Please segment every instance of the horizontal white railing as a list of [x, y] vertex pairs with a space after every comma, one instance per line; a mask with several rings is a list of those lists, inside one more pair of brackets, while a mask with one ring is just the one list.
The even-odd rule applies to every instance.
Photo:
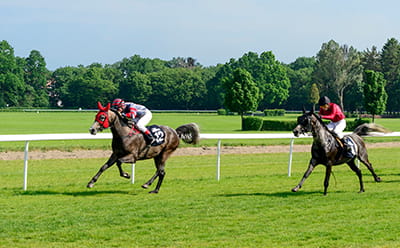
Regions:
[[[24, 162], [24, 180], [23, 189], [27, 190], [28, 165], [29, 142], [32, 141], [55, 140], [74, 140], [97, 139], [112, 139], [112, 133], [99, 133], [96, 135], [92, 135], [88, 133], [64, 133], [62, 134], [34, 134], [12, 135], [0, 135], [0, 142], [25, 141]], [[220, 181], [220, 166], [221, 144], [221, 139], [290, 139], [288, 170], [288, 176], [291, 176], [291, 170], [293, 147], [295, 136], [291, 133], [258, 133], [245, 134], [241, 133], [235, 134], [209, 134], [205, 133], [200, 135], [200, 139], [217, 139], [217, 150], [216, 179]], [[400, 136], [400, 132], [394, 132], [385, 134], [377, 133], [373, 133], [372, 136], [379, 136], [384, 137], [393, 136]], [[134, 183], [134, 178], [135, 164], [132, 164], [132, 183]], [[309, 138], [312, 136], [301, 136], [301, 138]]]

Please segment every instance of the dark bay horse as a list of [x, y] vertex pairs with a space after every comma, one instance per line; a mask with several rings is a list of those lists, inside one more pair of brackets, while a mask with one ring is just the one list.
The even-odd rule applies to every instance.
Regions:
[[136, 163], [136, 161], [154, 158], [156, 169], [154, 176], [150, 178], [151, 179], [141, 186], [146, 189], [150, 186], [157, 177], [159, 178], [155, 190], [148, 193], [158, 193], [165, 176], [165, 162], [178, 147], [181, 139], [186, 143], [191, 144], [198, 144], [200, 136], [198, 125], [194, 123], [183, 125], [174, 130], [167, 126], [159, 126], [163, 132], [162, 137], [165, 143], [155, 146], [147, 145], [145, 138], [141, 133], [132, 133], [132, 129], [127, 121], [119, 112], [111, 110], [109, 102], [105, 108], [98, 102], [99, 111], [96, 116], [94, 123], [89, 129], [90, 133], [94, 135], [98, 132], [110, 126], [113, 137], [112, 142], [112, 154], [108, 160], [100, 169], [94, 177], [90, 181], [86, 187], [92, 188], [99, 177], [104, 171], [116, 163], [121, 177], [130, 178], [130, 175], [122, 170], [121, 163]]
[[312, 156], [307, 170], [298, 185], [291, 190], [296, 193], [302, 186], [304, 182], [318, 164], [322, 164], [326, 166], [326, 169], [324, 183], [324, 195], [326, 195], [330, 177], [332, 170], [332, 166], [347, 163], [352, 170], [356, 173], [359, 179], [360, 189], [359, 193], [364, 192], [364, 187], [362, 179], [362, 173], [355, 163], [355, 159], [358, 158], [369, 170], [372, 174], [376, 182], [380, 182], [382, 180], [377, 175], [368, 159], [367, 149], [361, 135], [366, 135], [370, 132], [374, 131], [379, 132], [388, 132], [384, 128], [374, 124], [363, 124], [356, 128], [352, 134], [348, 135], [354, 142], [356, 149], [356, 155], [352, 158], [345, 157], [341, 145], [337, 139], [335, 134], [330, 131], [320, 117], [312, 111], [307, 112], [303, 109], [303, 115], [297, 118], [297, 125], [293, 131], [294, 135], [297, 137], [301, 134], [311, 132], [313, 136], [313, 142], [311, 150]]

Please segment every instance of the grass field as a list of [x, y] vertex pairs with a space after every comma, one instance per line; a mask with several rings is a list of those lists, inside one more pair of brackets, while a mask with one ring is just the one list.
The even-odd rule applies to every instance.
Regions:
[[[292, 177], [287, 176], [287, 152], [275, 154], [221, 155], [221, 181], [215, 181], [215, 156], [172, 156], [167, 163], [165, 180], [158, 195], [150, 195], [139, 186], [153, 176], [154, 168], [152, 160], [140, 161], [136, 167], [136, 184], [132, 185], [128, 180], [119, 177], [117, 168], [112, 167], [102, 175], [93, 189], [85, 189], [86, 184], [107, 158], [29, 160], [29, 170], [28, 191], [22, 191], [23, 175], [23, 164], [21, 160], [0, 162], [0, 248], [38, 247], [42, 248], [77, 247], [298, 247], [400, 247], [400, 217], [399, 213], [400, 148], [369, 149], [370, 159], [383, 182], [376, 184], [366, 168], [362, 167], [366, 193], [358, 194], [358, 178], [347, 166], [335, 167], [327, 197], [322, 195], [323, 188], [324, 166], [317, 167], [298, 194], [289, 191], [298, 183], [307, 166], [309, 153], [295, 153], [293, 158]], [[43, 133], [85, 133], [93, 121], [94, 113], [41, 113], [0, 113], [1, 121], [0, 134]], [[208, 114], [155, 114], [152, 123], [163, 124], [175, 127], [188, 122], [198, 122], [203, 133], [228, 133], [239, 132], [240, 120], [238, 116], [220, 116]], [[30, 149], [109, 149], [109, 141], [87, 141], [61, 141], [31, 142]], [[288, 140], [258, 141], [247, 140], [233, 141], [229, 140], [222, 143], [237, 145], [288, 144]], [[23, 150], [23, 142], [0, 142], [0, 151]], [[400, 131], [400, 119], [380, 119], [376, 121], [394, 131]], [[390, 139], [368, 138], [367, 142], [377, 142]], [[213, 145], [216, 141], [205, 141], [200, 145]], [[296, 116], [286, 116], [282, 118], [296, 118]]]
[[[95, 114], [94, 112], [23, 112], [0, 112], [0, 118], [2, 121], [0, 128], [0, 134], [29, 134], [52, 133], [86, 133], [93, 122]], [[167, 125], [175, 128], [186, 123], [195, 122], [199, 124], [202, 133], [235, 133], [240, 132], [240, 116], [219, 116], [215, 114], [193, 113], [154, 113], [151, 124], [158, 124]], [[57, 149], [62, 150], [85, 149], [110, 149], [110, 142], [107, 140], [72, 140], [70, 141], [36, 141], [30, 143], [30, 150], [42, 150]], [[287, 145], [289, 141], [286, 139], [276, 139], [272, 140], [223, 140], [221, 145]], [[400, 119], [377, 119], [376, 122], [388, 128], [393, 131], [400, 131]], [[0, 151], [24, 150], [24, 142], [0, 142]], [[367, 142], [400, 141], [400, 137], [385, 138], [367, 138]], [[281, 119], [294, 120], [298, 116], [294, 114], [289, 114], [283, 117], [265, 117], [273, 119]], [[216, 140], [203, 140], [200, 145], [203, 146], [216, 146]], [[295, 144], [310, 144], [311, 139], [298, 139]], [[109, 132], [108, 129], [103, 132]]]
[[366, 168], [362, 167], [366, 192], [359, 195], [357, 176], [346, 166], [335, 167], [327, 197], [322, 195], [324, 171], [323, 165], [317, 168], [297, 194], [289, 190], [298, 183], [307, 165], [309, 153], [295, 153], [293, 162], [292, 177], [287, 177], [287, 153], [246, 155], [222, 155], [221, 181], [215, 181], [215, 156], [173, 157], [168, 161], [166, 178], [159, 194], [151, 195], [139, 187], [154, 173], [152, 161], [140, 161], [136, 167], [136, 184], [132, 185], [128, 180], [119, 177], [116, 167], [111, 168], [103, 174], [93, 189], [86, 189], [85, 185], [106, 159], [31, 160], [28, 191], [22, 191], [22, 161], [0, 161], [0, 241], [0, 247], [81, 247], [267, 247], [400, 247], [399, 183], [400, 179], [400, 148], [370, 149], [370, 157], [378, 174], [384, 181], [376, 184]]

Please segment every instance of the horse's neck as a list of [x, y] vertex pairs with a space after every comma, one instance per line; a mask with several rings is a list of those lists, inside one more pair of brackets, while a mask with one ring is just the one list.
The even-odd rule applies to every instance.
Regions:
[[326, 129], [320, 121], [316, 119], [314, 122], [313, 126], [312, 131], [314, 142], [315, 143], [321, 144], [323, 147], [327, 147], [331, 142], [333, 138], [334, 139], [333, 135]]
[[116, 113], [112, 112], [110, 112], [108, 116], [112, 118], [110, 120], [112, 124], [111, 126], [111, 130], [113, 134], [113, 136], [118, 136], [122, 138], [123, 137], [129, 136], [130, 130], [129, 126], [122, 122], [121, 118], [118, 117]]

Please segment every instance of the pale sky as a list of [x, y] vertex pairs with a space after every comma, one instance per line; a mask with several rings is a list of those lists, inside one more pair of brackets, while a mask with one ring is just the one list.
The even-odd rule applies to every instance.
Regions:
[[88, 65], [92, 63], [111, 64], [137, 54], [144, 58], [159, 58], [167, 61], [175, 57], [192, 57], [205, 66], [224, 64], [231, 58], [238, 58], [250, 51], [260, 53], [271, 50], [278, 60], [287, 63], [293, 62], [296, 58], [304, 56], [308, 57], [315, 56], [323, 44], [332, 39], [341, 45], [346, 44], [360, 51], [376, 46], [380, 50], [389, 38], [400, 40], [400, 1], [396, 0], [219, 0], [58, 0], [0, 0], [0, 40], [6, 40], [14, 49], [16, 56], [27, 57], [32, 50], [38, 50], [46, 60], [48, 69], [52, 70], [66, 66]]

